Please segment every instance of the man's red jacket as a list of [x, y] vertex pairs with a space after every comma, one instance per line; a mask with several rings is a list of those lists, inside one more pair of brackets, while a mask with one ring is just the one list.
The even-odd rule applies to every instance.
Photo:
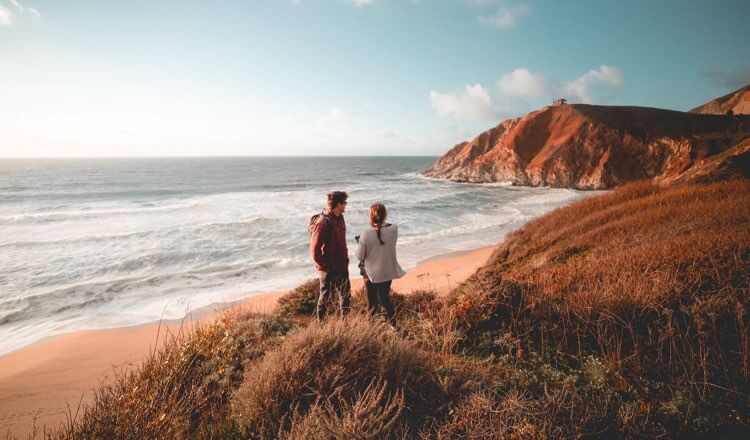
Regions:
[[313, 225], [312, 230], [310, 249], [310, 253], [315, 263], [317, 269], [326, 272], [337, 270], [347, 270], [349, 261], [346, 239], [346, 227], [343, 215], [334, 215], [330, 210], [326, 210], [323, 215], [319, 216], [317, 222]]

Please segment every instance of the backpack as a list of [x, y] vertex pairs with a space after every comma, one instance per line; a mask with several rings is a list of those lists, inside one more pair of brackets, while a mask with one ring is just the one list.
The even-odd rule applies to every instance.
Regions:
[[322, 217], [324, 221], [329, 221], [330, 217], [326, 214], [323, 212], [319, 213], [318, 213], [311, 216], [308, 225], [308, 231], [311, 235], [313, 231], [313, 228], [318, 222], [321, 217]]

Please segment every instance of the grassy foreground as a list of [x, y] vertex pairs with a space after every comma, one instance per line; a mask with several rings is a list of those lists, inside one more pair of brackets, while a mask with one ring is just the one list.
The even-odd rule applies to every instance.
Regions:
[[348, 438], [447, 438], [694, 437], [730, 437], [750, 434], [750, 181], [738, 181], [667, 187], [638, 183], [558, 209], [509, 235], [487, 266], [444, 299], [427, 292], [395, 296], [400, 327], [396, 332], [381, 320], [364, 317], [363, 294], [355, 294], [354, 313], [345, 320], [330, 319], [323, 325], [307, 323], [318, 290], [316, 281], [306, 283], [284, 297], [273, 315], [254, 315], [236, 311], [186, 337], [175, 337], [137, 370], [99, 389], [93, 404], [66, 427], [36, 437], [63, 439], [104, 438]]

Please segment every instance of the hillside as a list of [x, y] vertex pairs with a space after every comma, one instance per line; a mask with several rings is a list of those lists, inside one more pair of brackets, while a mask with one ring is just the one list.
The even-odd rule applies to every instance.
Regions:
[[91, 438], [394, 438], [438, 439], [461, 438], [639, 438], [748, 437], [750, 422], [750, 180], [742, 179], [710, 183], [662, 186], [643, 181], [577, 202], [535, 220], [507, 237], [485, 267], [445, 298], [426, 292], [393, 296], [400, 327], [396, 332], [381, 320], [365, 318], [363, 292], [354, 293], [352, 317], [328, 320], [324, 325], [308, 324], [318, 290], [317, 280], [303, 284], [282, 299], [274, 315], [233, 314], [185, 339], [174, 339], [137, 370], [98, 390], [96, 401], [67, 426], [43, 437], [66, 439]]
[[441, 157], [425, 174], [432, 177], [468, 182], [493, 182], [508, 181], [518, 185], [565, 187], [584, 189], [607, 189], [641, 179], [674, 180], [698, 163], [730, 149], [750, 137], [750, 116], [730, 118], [723, 115], [705, 115], [642, 107], [625, 107], [573, 104], [547, 107], [518, 118], [504, 121], [470, 141], [458, 144]]
[[706, 114], [725, 114], [730, 110], [736, 115], [750, 115], [750, 83], [742, 88], [697, 107], [690, 110], [691, 113]]

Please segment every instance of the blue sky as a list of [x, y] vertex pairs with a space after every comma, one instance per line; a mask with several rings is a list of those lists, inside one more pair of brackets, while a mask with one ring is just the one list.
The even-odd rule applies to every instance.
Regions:
[[747, 35], [750, 1], [646, 1], [382, 0], [130, 1], [0, 0], [0, 156], [329, 155], [437, 155], [503, 120], [540, 107], [556, 97], [567, 97], [570, 101], [617, 105], [639, 105], [686, 110], [750, 82], [750, 46]]

